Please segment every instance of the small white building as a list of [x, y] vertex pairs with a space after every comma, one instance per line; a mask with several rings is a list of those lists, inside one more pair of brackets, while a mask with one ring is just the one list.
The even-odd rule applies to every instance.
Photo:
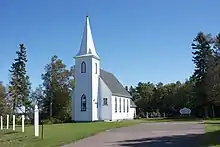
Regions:
[[79, 51], [75, 57], [75, 88], [72, 93], [72, 121], [99, 121], [106, 120], [113, 121], [125, 119], [134, 119], [136, 112], [136, 106], [131, 99], [131, 95], [127, 92], [123, 86], [112, 73], [105, 71], [100, 68], [100, 58], [96, 52], [93, 40], [88, 15], [86, 18], [86, 22], [82, 39], [81, 46]]

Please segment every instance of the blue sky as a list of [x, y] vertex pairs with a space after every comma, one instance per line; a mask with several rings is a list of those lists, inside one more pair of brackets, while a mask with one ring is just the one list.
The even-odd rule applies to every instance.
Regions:
[[44, 71], [44, 66], [49, 62], [52, 55], [58, 55], [68, 67], [74, 65], [74, 60], [73, 58], [79, 49], [85, 21], [85, 16], [89, 15], [94, 40], [97, 52], [101, 58], [101, 66], [102, 68], [115, 74], [124, 85], [136, 85], [139, 81], [144, 82], [150, 81], [156, 83], [161, 81], [166, 83], [178, 80], [182, 81], [187, 78], [192, 74], [194, 66], [192, 62], [191, 44], [198, 31], [204, 31], [208, 33], [217, 34], [220, 30], [219, 8], [220, 4], [220, 0], [187, 0], [183, 1], [171, 0], [108, 0], [39, 0], [35, 1], [25, 0], [20, 1], [6, 0], [0, 0], [0, 51], [1, 55], [0, 62], [0, 80], [7, 84], [9, 79], [9, 69], [16, 55], [15, 53], [20, 43], [24, 43], [28, 52], [28, 73], [31, 79], [32, 86], [35, 87], [42, 82], [41, 75]]

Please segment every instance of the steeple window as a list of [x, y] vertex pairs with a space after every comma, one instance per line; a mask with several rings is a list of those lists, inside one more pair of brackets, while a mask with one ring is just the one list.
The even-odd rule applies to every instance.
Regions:
[[81, 64], [81, 73], [86, 73], [86, 63], [83, 61]]

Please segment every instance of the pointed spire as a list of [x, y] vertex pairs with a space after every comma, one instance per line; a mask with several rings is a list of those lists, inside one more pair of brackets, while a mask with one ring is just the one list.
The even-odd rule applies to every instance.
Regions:
[[80, 49], [76, 56], [76, 57], [79, 56], [93, 55], [97, 58], [99, 58], [99, 57], [96, 52], [94, 44], [92, 35], [90, 25], [89, 18], [90, 17], [86, 16], [86, 23], [85, 25], [82, 39]]

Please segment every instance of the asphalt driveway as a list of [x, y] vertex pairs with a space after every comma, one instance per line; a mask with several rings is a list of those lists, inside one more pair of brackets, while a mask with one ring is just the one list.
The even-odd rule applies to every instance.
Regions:
[[197, 147], [198, 142], [201, 138], [202, 134], [204, 134], [204, 125], [200, 123], [196, 122], [169, 122], [167, 123], [146, 123], [140, 124], [133, 126], [115, 129], [106, 131], [98, 134], [94, 136], [89, 137], [68, 145], [63, 146], [65, 147], [187, 147]]

